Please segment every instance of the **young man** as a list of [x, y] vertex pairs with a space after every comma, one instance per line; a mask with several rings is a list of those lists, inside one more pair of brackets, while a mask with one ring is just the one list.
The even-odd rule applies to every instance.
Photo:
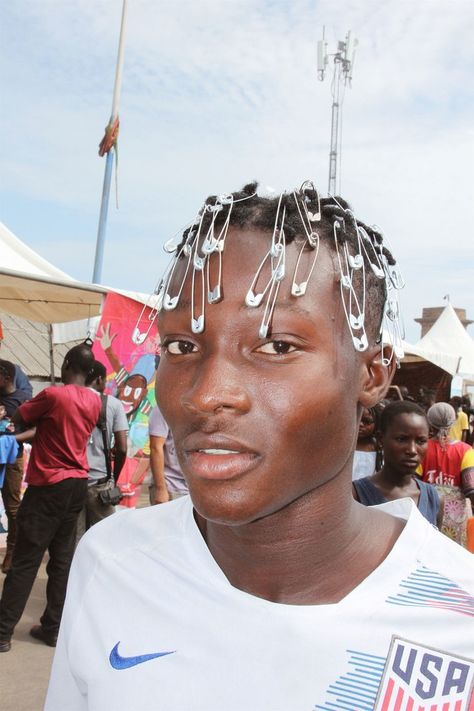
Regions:
[[[397, 328], [393, 287], [401, 285], [396, 266], [379, 233], [357, 223], [345, 203], [321, 198], [308, 182], [301, 189], [274, 199], [259, 197], [253, 184], [235, 195], [209, 199], [185, 235], [160, 290], [163, 305], [158, 324], [163, 347], [157, 382], [158, 403], [173, 433], [179, 460], [192, 496], [109, 520], [83, 540], [76, 557], [46, 705], [46, 711], [125, 710], [273, 711], [401, 708], [401, 696], [414, 708], [469, 708], [472, 680], [473, 598], [472, 558], [429, 526], [410, 501], [369, 508], [355, 502], [351, 494], [352, 457], [362, 408], [374, 406], [388, 389], [394, 362], [380, 340], [382, 314]], [[133, 615], [123, 615], [132, 600]]]
[[30, 401], [20, 406], [13, 417], [13, 422], [23, 427], [36, 426], [26, 477], [28, 486], [17, 514], [17, 532], [11, 567], [6, 577], [0, 602], [0, 652], [10, 651], [13, 631], [22, 614], [45, 552], [49, 551], [47, 597], [47, 604], [39, 625], [33, 626], [29, 634], [50, 646], [55, 646], [63, 607], [69, 570], [74, 550], [77, 518], [84, 502], [87, 491], [88, 466], [86, 454], [87, 441], [98, 420], [100, 409], [100, 397], [84, 385], [94, 361], [91, 350], [84, 344], [71, 349], [67, 354], [62, 367], [63, 387], [48, 387]]
[[87, 445], [87, 455], [89, 470], [87, 496], [85, 504], [78, 518], [76, 540], [79, 541], [82, 536], [91, 526], [116, 512], [112, 504], [104, 504], [99, 497], [100, 492], [111, 488], [117, 481], [126, 459], [128, 423], [124, 408], [118, 399], [110, 395], [104, 396], [106, 381], [106, 368], [101, 362], [95, 361], [86, 383], [90, 387], [106, 398], [106, 440], [112, 471], [112, 476], [108, 478], [102, 430], [97, 427], [93, 430]]
[[469, 431], [469, 419], [467, 415], [463, 410], [462, 405], [462, 398], [458, 396], [453, 396], [449, 402], [454, 409], [456, 414], [456, 420], [450, 429], [449, 435], [452, 439], [466, 443], [468, 439]]

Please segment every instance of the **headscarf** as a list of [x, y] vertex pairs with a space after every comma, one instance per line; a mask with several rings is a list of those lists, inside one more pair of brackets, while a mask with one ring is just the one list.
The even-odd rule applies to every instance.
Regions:
[[430, 407], [427, 412], [427, 418], [431, 427], [436, 430], [435, 436], [438, 440], [443, 449], [447, 443], [449, 430], [456, 420], [456, 414], [454, 409], [450, 404], [443, 402], [439, 402]]

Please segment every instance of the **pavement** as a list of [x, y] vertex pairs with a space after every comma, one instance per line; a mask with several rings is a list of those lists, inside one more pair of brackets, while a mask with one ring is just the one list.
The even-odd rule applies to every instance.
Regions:
[[[9, 653], [0, 653], [0, 711], [42, 711], [47, 690], [51, 666], [54, 654], [54, 649], [32, 638], [29, 634], [29, 630], [34, 624], [38, 624], [45, 605], [46, 597], [46, 584], [47, 580], [46, 569], [47, 556], [46, 555], [39, 571], [26, 607], [22, 617], [15, 629], [12, 641], [12, 647]], [[148, 496], [148, 487], [143, 485], [138, 505], [139, 508], [149, 505]], [[0, 537], [0, 560], [4, 559], [6, 534], [2, 533]], [[0, 587], [3, 586], [4, 575], [0, 572]]]
[[[24, 613], [15, 630], [12, 640], [12, 647], [10, 652], [0, 654], [0, 705], [1, 711], [42, 711], [46, 694], [50, 671], [54, 653], [54, 649], [30, 637], [29, 630], [33, 625], [37, 624], [45, 606], [46, 592], [46, 580], [45, 563], [42, 563]], [[0, 550], [1, 560], [5, 550]], [[4, 582], [0, 580], [0, 586]]]

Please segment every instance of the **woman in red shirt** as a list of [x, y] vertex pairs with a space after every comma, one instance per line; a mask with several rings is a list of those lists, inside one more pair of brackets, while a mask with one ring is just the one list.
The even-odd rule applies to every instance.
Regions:
[[443, 532], [466, 547], [466, 526], [467, 518], [472, 515], [471, 503], [474, 503], [474, 450], [467, 444], [450, 438], [448, 432], [456, 417], [454, 409], [447, 403], [437, 403], [428, 410], [427, 415], [432, 435], [428, 443], [428, 448], [422, 466], [422, 477], [423, 481], [436, 485], [440, 494], [444, 496], [445, 505], [444, 512]]

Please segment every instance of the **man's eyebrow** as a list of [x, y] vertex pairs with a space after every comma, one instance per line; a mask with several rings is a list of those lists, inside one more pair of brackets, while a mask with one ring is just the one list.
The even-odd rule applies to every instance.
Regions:
[[[300, 315], [307, 318], [313, 318], [314, 315], [308, 310], [295, 303], [287, 301], [277, 302], [275, 308], [276, 311], [281, 310]], [[258, 307], [250, 307], [246, 305], [244, 299], [242, 299], [242, 303], [238, 308], [238, 312], [254, 312], [257, 314], [262, 314], [265, 307], [264, 302]], [[181, 312], [191, 309], [192, 301], [188, 298], [181, 298], [176, 306], [172, 311]], [[206, 313], [211, 315], [213, 305], [206, 302], [205, 307]], [[199, 310], [201, 307], [200, 299], [196, 305]], [[162, 310], [166, 313], [166, 309]]]
[[[192, 304], [191, 300], [187, 298], [185, 299], [180, 298], [178, 301], [177, 305], [172, 309], [169, 310], [172, 311], [182, 311], [186, 309], [191, 309], [191, 304]], [[166, 313], [167, 309], [163, 308], [162, 310]], [[199, 303], [199, 308], [200, 306], [200, 301]]]
[[[313, 314], [308, 310], [295, 303], [287, 302], [289, 301], [279, 302], [277, 301], [275, 305], [275, 309], [274, 313], [277, 313], [282, 310], [291, 313], [297, 314], [307, 318], [313, 318]], [[253, 311], [256, 313], [263, 313], [265, 306], [263, 301], [260, 306], [256, 308], [248, 307], [245, 303], [239, 308], [239, 312], [244, 310], [249, 311]]]

